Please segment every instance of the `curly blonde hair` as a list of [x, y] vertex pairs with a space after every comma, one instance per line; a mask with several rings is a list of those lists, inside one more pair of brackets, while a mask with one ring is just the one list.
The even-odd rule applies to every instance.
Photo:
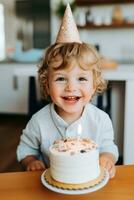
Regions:
[[79, 66], [84, 70], [91, 70], [93, 71], [93, 75], [94, 85], [96, 89], [95, 93], [100, 93], [104, 90], [106, 89], [107, 83], [102, 77], [101, 74], [102, 69], [101, 62], [101, 58], [99, 54], [95, 48], [91, 45], [85, 43], [79, 44], [81, 43], [56, 43], [58, 44], [51, 45], [47, 50], [44, 58], [42, 62], [39, 67], [38, 74], [39, 81], [41, 89], [42, 93], [43, 91], [43, 95], [46, 99], [48, 96], [47, 89], [48, 75], [48, 71], [51, 67], [55, 70], [59, 69], [63, 69], [67, 68], [71, 66], [71, 62], [75, 59]]

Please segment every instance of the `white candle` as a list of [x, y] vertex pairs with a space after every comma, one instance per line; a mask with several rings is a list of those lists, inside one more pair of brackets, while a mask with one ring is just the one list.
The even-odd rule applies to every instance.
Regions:
[[82, 127], [81, 124], [78, 124], [78, 128], [77, 132], [78, 138], [77, 136], [78, 142], [81, 136], [82, 131]]

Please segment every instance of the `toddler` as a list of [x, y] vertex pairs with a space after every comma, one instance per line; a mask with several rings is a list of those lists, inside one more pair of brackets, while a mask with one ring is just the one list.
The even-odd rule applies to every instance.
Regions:
[[118, 158], [118, 151], [117, 147], [114, 143], [114, 135], [111, 121], [108, 115], [104, 112], [91, 104], [92, 97], [98, 92], [102, 92], [106, 88], [106, 84], [101, 75], [101, 59], [98, 53], [91, 45], [81, 42], [77, 28], [69, 4], [68, 4], [66, 9], [64, 15], [59, 32], [57, 36], [56, 43], [52, 45], [48, 48], [43, 61], [38, 71], [40, 86], [45, 97], [50, 99], [50, 103], [35, 114], [33, 116], [23, 131], [17, 150], [17, 156], [23, 167], [29, 171], [42, 170], [49, 166], [49, 147], [58, 139], [65, 139], [69, 137], [78, 137], [78, 125], [81, 124], [82, 128], [82, 138], [89, 138], [93, 140], [98, 144], [100, 157], [100, 165], [106, 168], [109, 172], [111, 179], [115, 174], [115, 164]]
[[92, 97], [97, 93], [99, 93], [106, 89], [106, 83], [101, 76], [101, 59], [98, 53], [94, 47], [85, 43], [73, 42], [68, 42], [64, 43], [57, 43], [50, 46], [47, 50], [43, 61], [38, 72], [40, 85], [45, 98], [50, 98], [50, 103], [32, 116], [26, 127], [23, 131], [17, 150], [18, 161], [20, 161], [25, 170], [31, 171], [42, 170], [49, 166], [49, 147], [53, 144], [55, 140], [63, 138], [64, 139], [68, 137], [77, 137], [77, 132], [78, 124], [81, 124], [82, 128], [82, 133], [81, 137], [86, 138], [90, 138], [98, 144], [100, 157], [100, 165], [106, 168], [109, 172], [111, 179], [115, 174], [115, 164], [118, 158], [118, 149], [114, 142], [114, 136], [112, 124], [108, 114], [96, 107], [91, 103]]

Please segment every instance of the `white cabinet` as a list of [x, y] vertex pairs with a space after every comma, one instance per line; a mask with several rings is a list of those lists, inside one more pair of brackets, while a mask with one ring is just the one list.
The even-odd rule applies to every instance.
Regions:
[[4, 113], [19, 114], [27, 114], [28, 112], [28, 77], [18, 77], [14, 75], [14, 71], [16, 67], [20, 67], [18, 65], [11, 63], [13, 64], [0, 64], [0, 113]]

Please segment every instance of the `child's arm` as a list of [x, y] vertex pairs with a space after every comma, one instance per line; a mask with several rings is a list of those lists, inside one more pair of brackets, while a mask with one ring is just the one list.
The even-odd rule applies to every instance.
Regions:
[[26, 171], [33, 171], [44, 170], [46, 168], [43, 162], [39, 160], [34, 156], [30, 155], [32, 156], [26, 156], [21, 162], [22, 165]]
[[115, 176], [116, 170], [115, 165], [116, 159], [113, 154], [106, 152], [102, 153], [101, 153], [99, 158], [100, 164], [100, 165], [108, 170], [110, 177], [111, 178], [113, 178]]

